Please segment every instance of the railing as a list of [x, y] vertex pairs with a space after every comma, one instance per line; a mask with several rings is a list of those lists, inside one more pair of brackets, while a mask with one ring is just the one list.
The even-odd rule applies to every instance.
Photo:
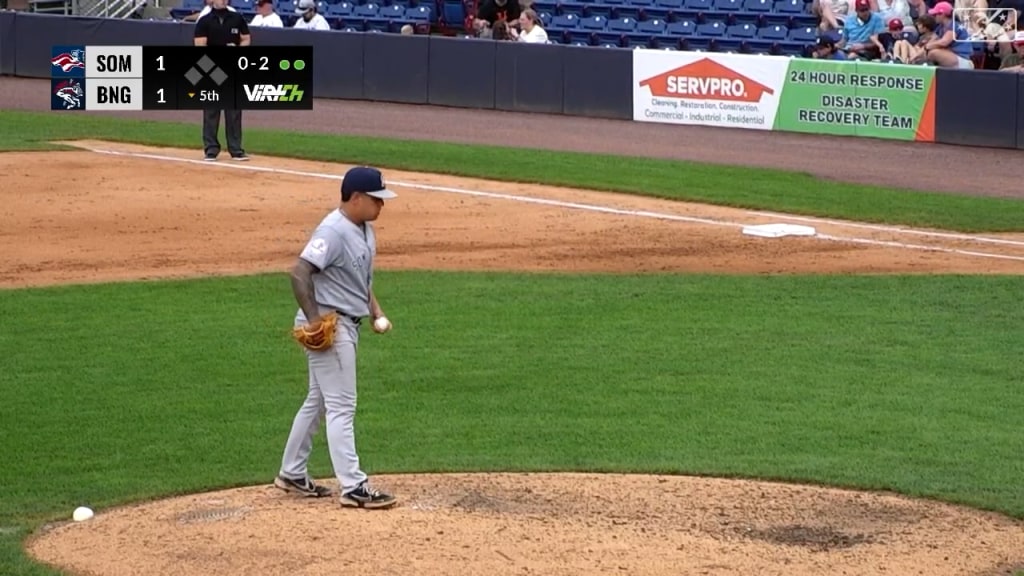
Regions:
[[75, 2], [75, 14], [79, 16], [123, 19], [128, 17], [136, 11], [137, 7], [136, 0], [66, 0]]

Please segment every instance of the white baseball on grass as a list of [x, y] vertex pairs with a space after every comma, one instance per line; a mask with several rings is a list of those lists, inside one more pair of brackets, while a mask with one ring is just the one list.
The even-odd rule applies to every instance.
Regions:
[[387, 330], [391, 327], [391, 323], [385, 316], [381, 316], [374, 321], [374, 326], [377, 330], [382, 332]]
[[73, 517], [74, 521], [78, 522], [87, 520], [92, 518], [94, 515], [93, 511], [90, 508], [82, 506], [75, 509], [73, 513]]

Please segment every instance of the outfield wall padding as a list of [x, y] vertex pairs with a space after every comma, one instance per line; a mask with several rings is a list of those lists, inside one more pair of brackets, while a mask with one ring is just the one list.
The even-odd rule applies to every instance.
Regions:
[[562, 80], [564, 50], [558, 45], [523, 45], [511, 42], [496, 42], [495, 59], [494, 67], [496, 76], [496, 108], [500, 110], [557, 114], [563, 114], [563, 98], [564, 88]]
[[425, 36], [408, 36], [378, 33], [365, 34], [363, 56], [363, 76], [362, 81], [364, 98], [370, 100], [420, 104], [427, 104], [428, 98], [429, 37]]
[[1017, 132], [1017, 136], [1016, 145], [1018, 149], [1024, 150], [1024, 75], [1018, 75], [1017, 105], [1016, 106]]
[[15, 12], [0, 12], [0, 75], [15, 75]]
[[436, 105], [481, 109], [494, 109], [496, 77], [495, 66], [495, 50], [496, 42], [484, 39], [469, 39], [442, 37], [431, 37], [429, 44], [428, 91], [429, 104]]
[[937, 72], [936, 125], [936, 141], [947, 144], [1008, 148], [1015, 148], [1019, 145], [1017, 135], [1021, 112], [1018, 106], [1020, 80], [1019, 75], [1006, 72], [983, 70], [963, 71], [939, 68]]
[[[476, 39], [371, 33], [323, 32], [260, 28], [252, 30], [255, 45], [311, 45], [314, 49], [314, 97], [441, 105], [457, 107], [543, 113], [630, 120], [634, 117], [634, 98], [651, 90], [634, 85], [635, 51], [558, 45], [532, 45]], [[191, 45], [194, 27], [193, 23], [92, 18], [12, 12], [0, 13], [0, 74], [49, 79], [52, 45]], [[998, 71], [941, 69], [935, 72], [932, 94], [922, 117], [934, 106], [934, 141], [950, 144], [1024, 149], [1024, 76]], [[705, 80], [720, 76], [729, 80], [721, 86], [740, 86], [777, 97], [781, 80], [754, 74], [759, 68], [750, 68], [726, 58], [717, 65], [695, 59], [691, 71]], [[741, 94], [738, 107], [721, 107], [718, 116], [753, 113]], [[876, 68], [877, 73], [890, 74], [899, 68]], [[736, 54], [728, 58], [764, 58]], [[671, 67], [671, 53], [665, 53], [666, 63]], [[670, 101], [678, 96], [666, 92]], [[821, 97], [811, 95], [811, 104]], [[680, 77], [690, 72], [673, 72]]]

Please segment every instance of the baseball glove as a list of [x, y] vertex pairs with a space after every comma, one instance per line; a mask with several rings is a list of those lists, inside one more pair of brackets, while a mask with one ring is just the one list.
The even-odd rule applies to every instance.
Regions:
[[334, 312], [329, 312], [316, 321], [304, 325], [293, 328], [293, 337], [302, 345], [308, 349], [314, 351], [321, 351], [329, 348], [333, 345], [336, 333], [336, 328], [338, 320], [338, 315]]

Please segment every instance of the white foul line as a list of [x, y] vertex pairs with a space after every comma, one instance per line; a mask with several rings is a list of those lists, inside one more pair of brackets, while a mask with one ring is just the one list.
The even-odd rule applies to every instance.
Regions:
[[[734, 222], [645, 211], [622, 209], [605, 206], [531, 197], [388, 180], [389, 185], [417, 189], [507, 200], [629, 216], [742, 228], [745, 224]], [[229, 164], [154, 154], [85, 148], [95, 153], [197, 164], [208, 166], [336, 180], [343, 180], [340, 175], [258, 166], [247, 164]], [[1011, 260], [1024, 262], [1024, 257], [917, 244], [820, 234], [814, 234], [813, 238], [829, 241], [849, 242], [906, 249], [932, 251], [980, 257]], [[767, 212], [747, 211], [749, 214], [827, 223], [844, 226], [856, 226], [897, 233], [911, 233], [985, 242], [992, 242], [1024, 246], [1024, 242], [954, 234], [931, 232], [802, 217]]]

